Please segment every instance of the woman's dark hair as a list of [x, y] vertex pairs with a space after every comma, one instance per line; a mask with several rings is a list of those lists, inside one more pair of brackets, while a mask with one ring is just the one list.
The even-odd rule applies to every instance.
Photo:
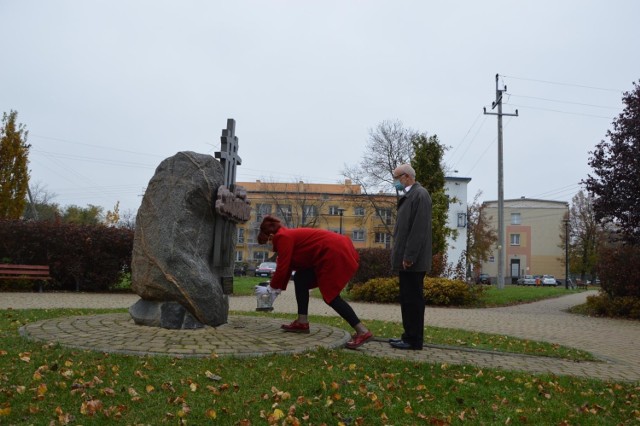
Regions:
[[269, 235], [276, 234], [281, 227], [281, 221], [275, 217], [269, 215], [265, 216], [260, 226], [260, 231], [257, 238], [259, 244], [266, 244], [268, 240]]

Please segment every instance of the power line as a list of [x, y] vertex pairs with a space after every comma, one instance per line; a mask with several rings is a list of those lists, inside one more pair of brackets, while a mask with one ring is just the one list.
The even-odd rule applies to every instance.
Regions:
[[597, 108], [610, 109], [619, 111], [621, 107], [613, 107], [590, 104], [585, 103], [562, 100], [552, 99], [540, 97], [520, 95], [515, 94], [511, 93], [508, 93], [509, 97], [514, 97], [532, 99], [541, 100], [550, 102], [563, 103], [575, 105], [592, 107]]
[[618, 89], [604, 88], [578, 84], [562, 82], [557, 82], [545, 80], [533, 79], [521, 77], [503, 75], [502, 77], [520, 80], [530, 81], [556, 85], [583, 88], [594, 90], [608, 91], [612, 92], [621, 93], [625, 91]]

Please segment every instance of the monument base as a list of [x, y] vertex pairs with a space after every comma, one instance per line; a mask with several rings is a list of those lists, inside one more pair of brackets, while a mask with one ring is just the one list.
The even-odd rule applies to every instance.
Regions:
[[203, 328], [205, 325], [199, 321], [179, 303], [174, 301], [152, 301], [140, 299], [129, 308], [129, 312], [135, 324], [170, 329], [196, 329]]

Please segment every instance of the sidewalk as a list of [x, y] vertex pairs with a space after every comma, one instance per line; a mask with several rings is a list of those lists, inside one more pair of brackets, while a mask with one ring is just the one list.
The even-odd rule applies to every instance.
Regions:
[[[593, 353], [602, 362], [576, 362], [540, 357], [476, 350], [463, 347], [443, 347], [426, 343], [424, 351], [403, 351], [392, 349], [383, 339], [374, 339], [357, 350], [365, 356], [393, 357], [433, 363], [468, 364], [483, 367], [595, 378], [618, 381], [640, 381], [640, 322], [584, 317], [564, 312], [569, 306], [583, 303], [587, 296], [595, 291], [571, 294], [557, 299], [501, 308], [473, 309], [426, 308], [426, 325], [498, 334], [565, 345]], [[170, 330], [136, 326], [126, 313], [56, 319], [28, 325], [21, 329], [22, 334], [36, 340], [53, 341], [69, 346], [111, 352], [143, 354], [166, 354], [178, 356], [208, 356], [212, 353], [242, 356], [300, 352], [318, 347], [339, 348], [349, 339], [348, 333], [338, 328], [312, 324], [312, 334], [283, 334], [279, 327], [283, 320], [230, 315], [229, 323], [217, 328], [206, 327], [200, 330]], [[81, 308], [127, 308], [138, 300], [138, 295], [121, 294], [48, 293], [1, 293], [0, 309]], [[353, 308], [363, 321], [372, 319], [401, 322], [399, 306], [362, 303], [352, 303]], [[283, 292], [274, 305], [276, 312], [295, 314], [296, 308], [293, 291]], [[254, 311], [256, 306], [255, 296], [230, 297], [230, 311]], [[318, 299], [311, 298], [310, 315], [336, 316], [335, 312]]]

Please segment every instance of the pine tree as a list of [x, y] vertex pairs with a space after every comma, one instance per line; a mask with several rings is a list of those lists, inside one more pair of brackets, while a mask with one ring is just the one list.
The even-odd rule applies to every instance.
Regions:
[[28, 155], [30, 146], [26, 142], [28, 134], [23, 124], [16, 125], [17, 112], [12, 110], [9, 114], [3, 112], [2, 125], [0, 132], [0, 219], [19, 219], [23, 213], [26, 202], [29, 181], [28, 164]]

